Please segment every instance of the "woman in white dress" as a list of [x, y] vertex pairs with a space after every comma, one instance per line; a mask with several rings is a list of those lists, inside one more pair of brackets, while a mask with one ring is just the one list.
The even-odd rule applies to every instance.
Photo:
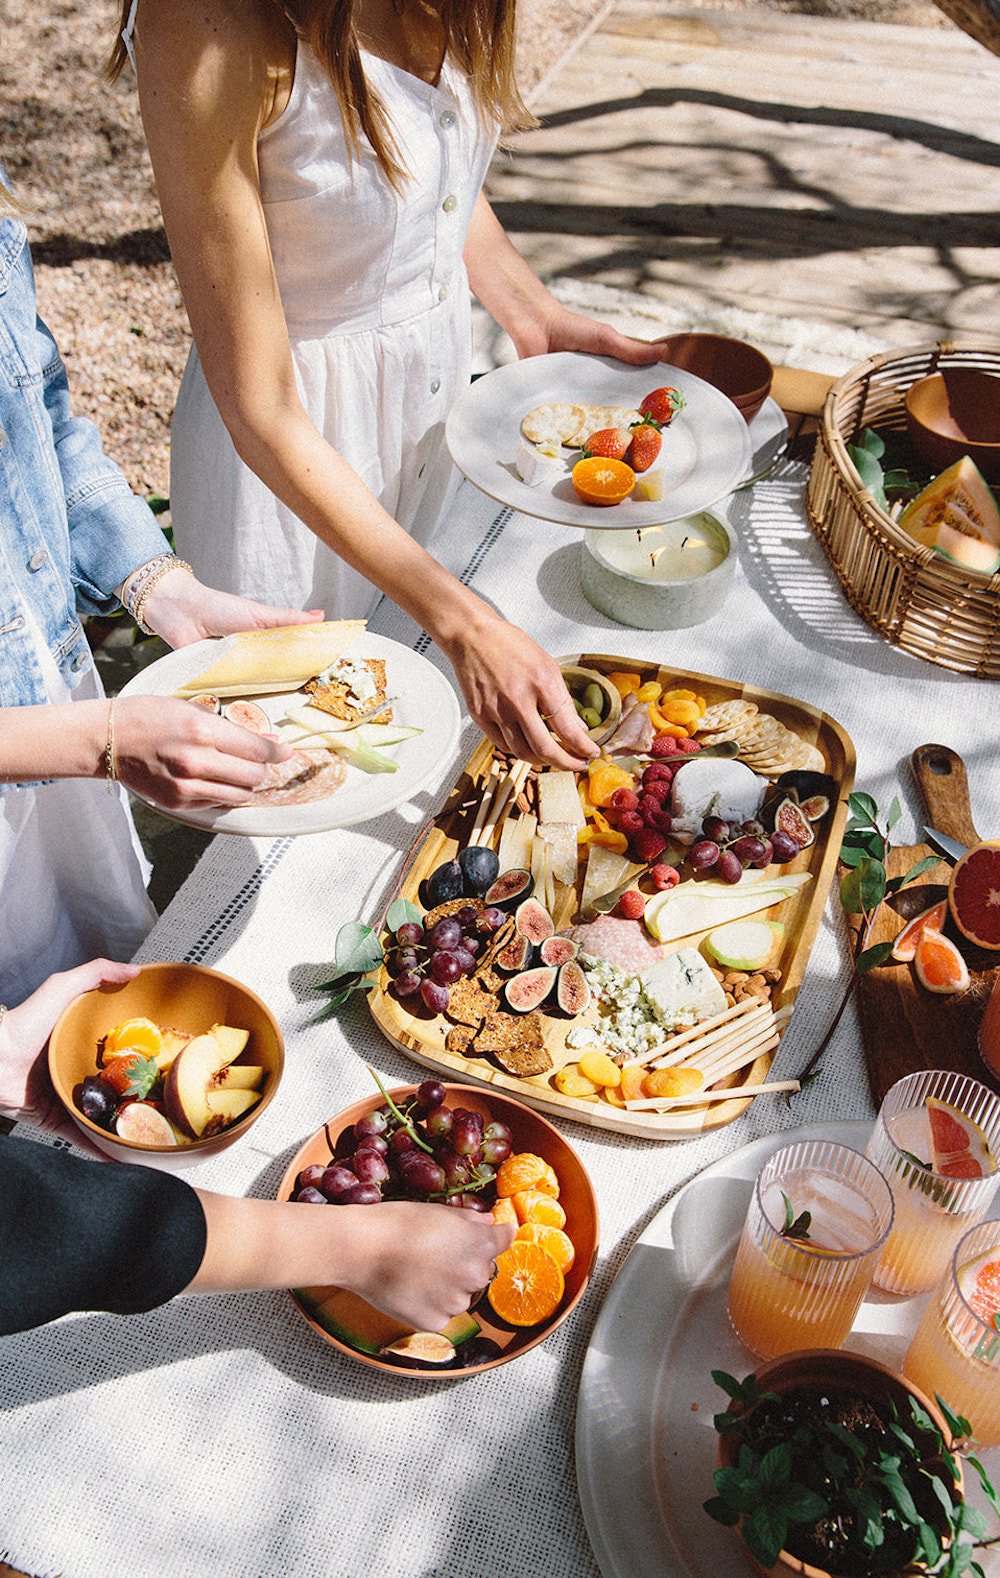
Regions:
[[522, 757], [577, 768], [594, 753], [553, 659], [441, 567], [425, 548], [449, 501], [453, 472], [444, 443], [444, 422], [453, 399], [469, 384], [471, 338], [469, 287], [511, 336], [520, 356], [578, 349], [651, 365], [658, 350], [562, 308], [511, 246], [480, 190], [499, 130], [526, 118], [512, 79], [514, 0], [288, 0], [122, 0], [122, 32], [112, 69], [132, 58], [166, 229], [195, 338], [174, 421], [171, 497], [178, 544], [202, 575], [232, 590], [324, 605], [328, 617], [363, 616], [381, 589], [430, 633], [452, 662], [473, 717], [498, 744]]

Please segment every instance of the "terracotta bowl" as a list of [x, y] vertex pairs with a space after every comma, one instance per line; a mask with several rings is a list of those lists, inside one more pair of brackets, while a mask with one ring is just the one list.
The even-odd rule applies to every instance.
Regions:
[[[930, 1416], [946, 1439], [949, 1434], [948, 1425], [938, 1405], [905, 1377], [876, 1360], [849, 1350], [820, 1349], [792, 1352], [762, 1364], [755, 1373], [760, 1390], [783, 1395], [803, 1387], [817, 1385], [854, 1391], [864, 1397], [894, 1400], [904, 1418], [908, 1415], [908, 1398], [913, 1397]], [[782, 1550], [773, 1569], [765, 1569], [743, 1546], [744, 1557], [760, 1578], [832, 1578], [827, 1570], [816, 1567]], [[719, 1435], [716, 1460], [719, 1467], [734, 1467], [738, 1451], [737, 1438], [732, 1432]], [[956, 1493], [960, 1497], [965, 1489], [962, 1459], [957, 1459]], [[735, 1405], [731, 1404], [726, 1412], [733, 1412]]]
[[1000, 480], [1000, 378], [974, 369], [954, 367], [941, 370], [917, 381], [905, 393], [907, 431], [911, 442], [920, 456], [938, 473], [968, 454], [989, 482]]
[[692, 373], [720, 390], [735, 404], [748, 424], [760, 410], [770, 391], [773, 377], [773, 366], [764, 354], [748, 343], [721, 335], [689, 332], [670, 336], [660, 341], [662, 362]]
[[[142, 966], [138, 975], [122, 986], [97, 989], [74, 999], [59, 1018], [49, 1040], [48, 1069], [56, 1094], [76, 1124], [95, 1146], [114, 1159], [143, 1163], [169, 1171], [183, 1170], [230, 1146], [243, 1137], [274, 1098], [284, 1067], [284, 1042], [278, 1022], [263, 1001], [244, 984], [220, 972], [188, 963], [153, 963]], [[218, 1022], [251, 1031], [247, 1047], [235, 1062], [262, 1065], [267, 1069], [261, 1100], [243, 1118], [219, 1134], [175, 1146], [149, 1146], [118, 1137], [85, 1117], [79, 1106], [80, 1085], [85, 1075], [97, 1072], [97, 1042], [116, 1025], [137, 1016], [199, 1035]]]
[[573, 664], [562, 664], [562, 674], [572, 696], [579, 698], [590, 683], [597, 683], [605, 698], [605, 713], [600, 724], [587, 731], [599, 746], [614, 732], [621, 720], [622, 710], [622, 699], [614, 685], [600, 672]]
[[[599, 1235], [597, 1204], [593, 1188], [579, 1157], [555, 1127], [542, 1116], [510, 1097], [468, 1085], [445, 1084], [447, 1107], [463, 1107], [509, 1124], [516, 1151], [530, 1151], [549, 1163], [557, 1173], [561, 1202], [567, 1217], [565, 1229], [575, 1248], [575, 1260], [566, 1275], [563, 1301], [551, 1319], [531, 1328], [511, 1328], [495, 1315], [484, 1293], [471, 1312], [481, 1328], [480, 1335], [496, 1342], [502, 1350], [501, 1356], [479, 1365], [453, 1369], [408, 1368], [348, 1344], [314, 1317], [317, 1307], [333, 1289], [314, 1288], [292, 1292], [293, 1302], [316, 1332], [337, 1351], [356, 1362], [406, 1380], [454, 1380], [497, 1368], [540, 1344], [568, 1318], [584, 1295], [596, 1255]], [[329, 1162], [339, 1137], [362, 1117], [384, 1103], [381, 1093], [377, 1091], [334, 1116], [306, 1142], [290, 1163], [276, 1194], [279, 1201], [293, 1198], [297, 1175], [307, 1166]], [[351, 1314], [366, 1342], [381, 1345], [396, 1338], [387, 1332], [388, 1319], [355, 1295], [349, 1295]], [[406, 1085], [387, 1092], [398, 1105], [415, 1095], [417, 1085]]]

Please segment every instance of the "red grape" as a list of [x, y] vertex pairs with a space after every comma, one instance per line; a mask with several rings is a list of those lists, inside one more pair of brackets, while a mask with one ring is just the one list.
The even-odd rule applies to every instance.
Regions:
[[457, 948], [453, 951], [453, 955], [459, 966], [461, 974], [468, 974], [475, 968], [476, 960], [476, 956], [463, 945]]
[[424, 979], [419, 986], [420, 995], [425, 1006], [430, 1012], [437, 1014], [445, 1012], [448, 1006], [449, 996], [446, 986], [435, 981]]
[[465, 905], [456, 913], [455, 918], [463, 931], [471, 931], [475, 927], [478, 917], [478, 910], [472, 905]]
[[296, 1177], [296, 1189], [301, 1190], [307, 1188], [318, 1188], [323, 1175], [326, 1170], [324, 1166], [317, 1164], [304, 1168]]
[[751, 864], [757, 869], [762, 869], [770, 864], [772, 857], [772, 840], [766, 836], [760, 839], [763, 853], [755, 860]]
[[320, 1185], [324, 1196], [331, 1201], [341, 1199], [345, 1193], [354, 1187], [358, 1180], [351, 1167], [341, 1164], [334, 1164], [324, 1170]]
[[756, 865], [767, 852], [766, 847], [761, 839], [747, 834], [735, 840], [731, 846], [732, 851], [743, 865]]
[[439, 1106], [429, 1113], [425, 1121], [425, 1127], [428, 1137], [434, 1140], [447, 1139], [450, 1135], [454, 1121], [451, 1109], [443, 1106]]
[[689, 853], [689, 859], [692, 866], [697, 870], [707, 870], [716, 865], [720, 858], [721, 852], [717, 843], [708, 839], [702, 839], [693, 844]]
[[400, 948], [391, 953], [388, 960], [388, 968], [391, 975], [397, 976], [403, 972], [416, 970], [419, 966], [419, 957], [414, 948]]
[[427, 1079], [420, 1084], [416, 1093], [416, 1107], [421, 1116], [426, 1116], [443, 1105], [446, 1095], [444, 1085], [437, 1079]]
[[424, 931], [421, 924], [413, 922], [406, 922], [398, 928], [395, 935], [398, 946], [407, 947], [416, 946], [424, 940]]
[[477, 930], [487, 935], [493, 934], [503, 926], [507, 918], [505, 912], [496, 906], [489, 906], [480, 915], [477, 925]]
[[461, 965], [456, 955], [449, 951], [441, 950], [432, 954], [430, 962], [430, 970], [433, 981], [443, 986], [447, 986], [455, 982], [463, 974]]
[[355, 1123], [353, 1132], [357, 1139], [363, 1141], [375, 1136], [383, 1135], [389, 1127], [388, 1120], [383, 1112], [377, 1110], [364, 1115]]
[[705, 838], [718, 843], [722, 843], [728, 840], [731, 834], [730, 824], [717, 816], [711, 815], [703, 819], [702, 830]]
[[455, 917], [448, 917], [440, 920], [433, 926], [429, 934], [429, 939], [433, 947], [437, 949], [447, 949], [459, 943], [461, 939], [462, 927]]
[[327, 1197], [316, 1188], [312, 1186], [308, 1186], [299, 1190], [295, 1196], [295, 1201], [302, 1203], [320, 1203], [324, 1204], [328, 1203]]
[[404, 1152], [408, 1152], [417, 1148], [414, 1140], [408, 1129], [400, 1128], [394, 1132], [389, 1142], [388, 1149], [390, 1155], [397, 1160]]
[[408, 1161], [405, 1171], [404, 1182], [408, 1191], [426, 1196], [443, 1192], [446, 1185], [444, 1170], [434, 1159], [422, 1152], [415, 1151], [406, 1153]]
[[460, 1118], [456, 1118], [451, 1135], [451, 1146], [460, 1157], [474, 1158], [479, 1152], [482, 1141], [482, 1127], [475, 1123], [473, 1115], [467, 1114]]
[[364, 1182], [358, 1182], [353, 1188], [339, 1198], [337, 1203], [347, 1205], [369, 1205], [381, 1202], [381, 1191], [377, 1184]]
[[774, 860], [779, 863], [784, 863], [794, 858], [799, 852], [799, 846], [791, 835], [781, 830], [776, 830], [771, 836], [772, 851]]
[[421, 976], [414, 970], [408, 970], [398, 975], [393, 983], [393, 994], [401, 1000], [413, 997], [421, 991]]
[[510, 1141], [504, 1137], [498, 1136], [496, 1137], [484, 1137], [482, 1144], [482, 1155], [483, 1161], [494, 1167], [503, 1163], [513, 1153]]
[[743, 868], [739, 859], [730, 849], [721, 853], [715, 867], [717, 875], [725, 882], [729, 884], [735, 884], [741, 880]]
[[368, 1147], [357, 1151], [353, 1157], [352, 1166], [357, 1178], [360, 1182], [380, 1185], [389, 1180], [390, 1172], [386, 1159], [377, 1151]]

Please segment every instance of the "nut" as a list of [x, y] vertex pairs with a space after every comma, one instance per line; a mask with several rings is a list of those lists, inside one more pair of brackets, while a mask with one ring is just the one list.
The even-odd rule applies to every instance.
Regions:
[[736, 986], [745, 983], [748, 979], [748, 973], [739, 971], [733, 970], [728, 972], [724, 977], [724, 984], [731, 986]]

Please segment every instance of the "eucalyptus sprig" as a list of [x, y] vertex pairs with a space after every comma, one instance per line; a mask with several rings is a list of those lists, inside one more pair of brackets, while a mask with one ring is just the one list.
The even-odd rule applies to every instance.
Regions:
[[854, 955], [852, 973], [843, 998], [820, 1044], [797, 1077], [803, 1087], [816, 1074], [818, 1065], [830, 1042], [847, 1007], [858, 981], [863, 974], [885, 963], [892, 953], [893, 942], [887, 941], [872, 945], [870, 939], [884, 900], [915, 880], [938, 863], [938, 856], [922, 857], [902, 875], [890, 878], [887, 873], [892, 831], [903, 814], [898, 797], [893, 798], [882, 825], [876, 800], [867, 793], [855, 792], [850, 795], [848, 802], [849, 815], [840, 852], [840, 861], [849, 868], [840, 885], [839, 896], [845, 913], [861, 917]]
[[[344, 923], [338, 930], [335, 942], [334, 975], [314, 988], [316, 992], [328, 994], [328, 1001], [320, 1017], [325, 1018], [334, 1015], [357, 990], [368, 991], [375, 985], [375, 974], [382, 966], [386, 954], [376, 929], [359, 922]], [[404, 923], [422, 921], [421, 911], [407, 899], [397, 898], [389, 905], [385, 918], [385, 926], [394, 935]]]

